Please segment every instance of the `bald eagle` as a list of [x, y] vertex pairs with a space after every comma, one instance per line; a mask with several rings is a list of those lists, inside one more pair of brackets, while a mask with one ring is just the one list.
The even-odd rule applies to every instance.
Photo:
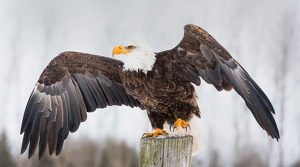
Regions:
[[224, 90], [229, 91], [233, 88], [245, 101], [247, 106], [262, 129], [266, 131], [269, 136], [278, 140], [280, 138], [278, 129], [272, 114], [275, 114], [274, 108], [266, 95], [245, 70], [235, 59], [231, 57], [227, 50], [202, 28], [189, 24], [184, 27], [184, 37], [177, 46], [170, 50], [154, 53], [149, 45], [140, 41], [130, 41], [114, 48], [112, 53], [114, 58], [104, 57], [85, 53], [73, 52], [64, 52], [55, 57], [43, 71], [30, 96], [23, 117], [20, 134], [24, 134], [21, 150], [22, 155], [29, 145], [29, 153], [28, 158], [32, 157], [39, 142], [39, 160], [43, 157], [48, 146], [49, 154], [60, 154], [65, 140], [70, 132], [76, 132], [80, 124], [87, 119], [87, 112], [91, 112], [99, 108], [105, 108], [112, 105], [136, 107], [146, 111], [152, 127], [152, 133], [144, 133], [145, 137], [172, 134], [174, 130], [188, 133], [195, 136], [193, 150], [194, 155], [202, 148], [200, 134], [195, 124], [200, 117], [200, 112], [197, 102], [197, 96], [193, 84], [200, 86], [200, 77], [206, 82], [213, 85], [219, 91]]

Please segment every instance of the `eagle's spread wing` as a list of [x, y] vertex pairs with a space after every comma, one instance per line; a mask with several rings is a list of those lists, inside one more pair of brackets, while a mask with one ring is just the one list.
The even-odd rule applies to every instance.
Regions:
[[47, 145], [51, 156], [56, 151], [56, 155], [60, 154], [64, 141], [67, 137], [69, 132], [75, 132], [78, 128], [81, 122], [85, 121], [87, 117], [87, 112], [91, 112], [98, 108], [104, 108], [113, 105], [126, 105], [132, 107], [144, 108], [136, 99], [126, 93], [119, 75], [119, 70], [122, 70], [123, 63], [117, 60], [95, 55], [73, 52], [64, 52], [52, 60], [42, 73], [28, 101], [23, 118], [21, 130], [21, 134], [24, 133], [21, 152], [24, 153], [30, 142], [29, 149], [29, 158], [33, 156], [39, 141], [39, 156], [40, 160], [44, 156]]
[[237, 93], [244, 99], [246, 104], [261, 127], [273, 138], [279, 139], [280, 138], [277, 126], [272, 114], [276, 114], [271, 103], [268, 98], [261, 89], [238, 62], [232, 58], [226, 49], [220, 44], [209, 34], [204, 30], [197, 26], [193, 25], [186, 25], [184, 29], [184, 36], [180, 43], [176, 47], [171, 50], [163, 52], [157, 54], [158, 59], [163, 59], [173, 65], [178, 71], [178, 75], [176, 76], [180, 82], [192, 82], [197, 85], [200, 85], [200, 80], [199, 76], [208, 83], [213, 85], [219, 91], [224, 89], [230, 91], [233, 87]]

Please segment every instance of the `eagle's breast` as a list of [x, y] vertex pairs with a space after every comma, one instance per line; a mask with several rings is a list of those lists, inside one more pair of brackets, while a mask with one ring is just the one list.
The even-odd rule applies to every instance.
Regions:
[[181, 107], [179, 103], [183, 102], [194, 107], [198, 107], [196, 101], [196, 93], [194, 87], [190, 84], [186, 84], [189, 86], [183, 86], [177, 83], [174, 79], [168, 70], [161, 66], [155, 66], [152, 70], [145, 73], [141, 70], [136, 71], [126, 70], [122, 71], [121, 76], [122, 81], [127, 93], [135, 98], [144, 106], [146, 110], [150, 111], [152, 109], [158, 112], [164, 112], [162, 113], [172, 112], [177, 110]]
[[142, 71], [142, 70], [135, 71], [127, 70], [123, 70], [120, 76], [123, 82], [124, 88], [126, 89], [127, 93], [139, 100], [142, 104], [144, 104], [148, 106], [152, 104], [153, 102], [153, 96], [154, 98], [156, 92], [155, 87], [156, 87], [154, 82], [156, 80], [153, 76], [153, 72], [148, 70], [147, 74]]

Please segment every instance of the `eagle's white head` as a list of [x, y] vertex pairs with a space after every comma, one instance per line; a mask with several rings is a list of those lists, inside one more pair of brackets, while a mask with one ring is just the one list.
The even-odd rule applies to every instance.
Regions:
[[135, 40], [131, 40], [133, 41], [125, 42], [123, 45], [117, 46], [113, 49], [112, 53], [113, 57], [123, 62], [124, 64], [124, 70], [135, 71], [141, 70], [145, 73], [152, 70], [152, 68], [156, 60], [155, 54], [152, 50], [150, 46], [146, 43], [142, 41]]

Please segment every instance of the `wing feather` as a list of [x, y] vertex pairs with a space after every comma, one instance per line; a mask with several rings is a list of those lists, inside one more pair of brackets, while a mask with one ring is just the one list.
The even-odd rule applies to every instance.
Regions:
[[49, 153], [51, 155], [55, 152], [57, 144], [58, 137], [58, 133], [59, 131], [63, 126], [63, 108], [61, 96], [53, 96], [56, 98], [57, 104], [57, 114], [55, 115], [55, 119], [52, 123], [51, 126], [51, 130], [50, 130], [48, 143]]
[[87, 112], [91, 112], [96, 110], [96, 108], [104, 108], [113, 105], [126, 105], [132, 107], [139, 107], [143, 109], [143, 106], [135, 99], [126, 93], [119, 75], [119, 72], [123, 65], [120, 61], [104, 57], [76, 52], [64, 52], [52, 60], [41, 75], [28, 101], [24, 114], [20, 134], [24, 133], [21, 151], [23, 155], [29, 144], [29, 152], [28, 157], [32, 158], [38, 145], [39, 147], [39, 159], [43, 158], [47, 147], [51, 156], [54, 152], [58, 156], [62, 150], [64, 141], [68, 136], [69, 132], [75, 132], [79, 127], [80, 123], [87, 119]]

